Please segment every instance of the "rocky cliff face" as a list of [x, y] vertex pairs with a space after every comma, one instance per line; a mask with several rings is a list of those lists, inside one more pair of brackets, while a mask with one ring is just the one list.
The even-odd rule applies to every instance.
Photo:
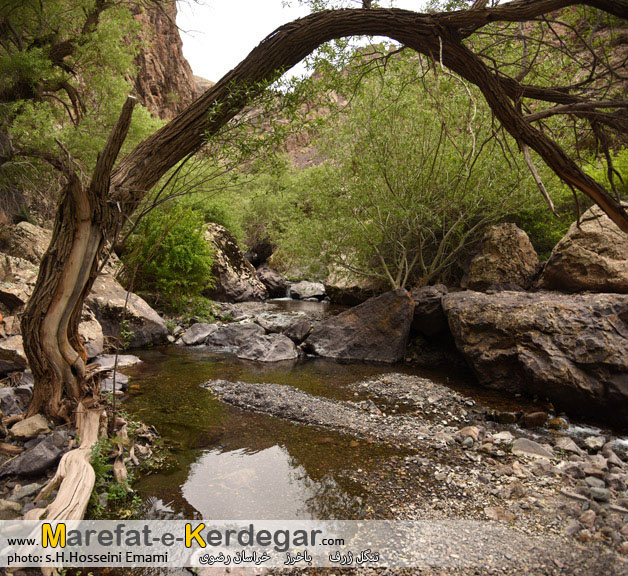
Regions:
[[140, 8], [135, 16], [136, 20], [141, 23], [143, 29], [140, 33], [141, 51], [136, 60], [139, 74], [135, 80], [136, 93], [140, 100], [149, 110], [154, 115], [164, 119], [172, 118], [195, 99], [198, 91], [196, 82], [189, 64], [183, 55], [181, 38], [176, 23], [177, 8], [175, 0], [169, 0], [153, 5], [149, 8]]

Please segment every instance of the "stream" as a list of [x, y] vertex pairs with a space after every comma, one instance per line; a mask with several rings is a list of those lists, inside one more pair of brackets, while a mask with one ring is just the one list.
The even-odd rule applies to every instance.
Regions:
[[[295, 363], [261, 364], [240, 360], [233, 355], [214, 351], [206, 347], [166, 346], [135, 352], [144, 362], [126, 371], [130, 378], [129, 396], [122, 406], [135, 418], [156, 428], [172, 454], [169, 464], [158, 472], [142, 476], [134, 485], [144, 503], [143, 518], [264, 519], [354, 519], [363, 517], [369, 503], [360, 483], [355, 481], [355, 474], [367, 476], [380, 460], [399, 453], [392, 448], [353, 439], [333, 432], [297, 425], [269, 416], [253, 413], [223, 404], [199, 385], [208, 380], [221, 379], [253, 383], [270, 382], [292, 386], [314, 395], [345, 400], [360, 400], [346, 385], [386, 373], [397, 372], [425, 377], [446, 385], [489, 406], [503, 410], [525, 410], [535, 406], [522, 399], [514, 399], [474, 386], [470, 375], [453, 369], [428, 370], [399, 365], [343, 363], [311, 357]], [[337, 313], [323, 303], [283, 300], [270, 303], [271, 312]]]

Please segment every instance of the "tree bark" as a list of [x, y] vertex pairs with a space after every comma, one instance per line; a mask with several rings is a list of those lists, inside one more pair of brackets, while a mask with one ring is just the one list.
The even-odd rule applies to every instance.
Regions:
[[423, 14], [397, 9], [350, 9], [319, 12], [281, 27], [270, 35], [235, 68], [179, 115], [138, 146], [111, 172], [127, 129], [132, 107], [128, 102], [99, 162], [90, 186], [85, 188], [75, 175], [71, 176], [62, 194], [50, 248], [43, 259], [37, 284], [22, 323], [26, 351], [36, 382], [30, 413], [41, 411], [53, 418], [68, 417], [72, 407], [87, 392], [85, 384], [85, 356], [78, 337], [78, 326], [83, 302], [93, 283], [104, 244], [120, 220], [132, 213], [147, 193], [163, 175], [185, 157], [199, 149], [209, 136], [217, 132], [258, 95], [270, 81], [299, 62], [323, 43], [338, 38], [355, 35], [386, 36], [430, 57], [479, 87], [493, 112], [508, 132], [522, 145], [534, 149], [561, 179], [591, 197], [623, 231], [628, 232], [628, 216], [622, 206], [601, 185], [585, 174], [557, 143], [530, 123], [516, 105], [524, 97], [557, 104], [578, 104], [582, 99], [555, 88], [523, 85], [513, 79], [496, 73], [462, 43], [464, 39], [492, 21], [523, 22], [565, 7], [585, 3], [622, 18], [628, 13], [628, 0], [590, 0], [586, 2], [563, 0], [518, 0], [497, 7], [438, 14]]

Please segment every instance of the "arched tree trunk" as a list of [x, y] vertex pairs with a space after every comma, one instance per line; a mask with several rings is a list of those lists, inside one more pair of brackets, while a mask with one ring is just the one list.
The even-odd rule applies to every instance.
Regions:
[[[85, 393], [85, 357], [78, 339], [78, 326], [83, 302], [92, 285], [104, 244], [119, 220], [131, 214], [148, 192], [166, 172], [188, 155], [199, 149], [205, 140], [233, 118], [279, 74], [299, 62], [323, 43], [338, 38], [356, 35], [386, 36], [434, 59], [479, 87], [493, 112], [505, 128], [518, 142], [535, 150], [560, 178], [591, 197], [623, 231], [628, 232], [628, 216], [620, 204], [601, 185], [585, 174], [560, 146], [523, 116], [517, 105], [523, 97], [532, 98], [552, 104], [579, 105], [587, 101], [559, 89], [525, 85], [493, 71], [475, 54], [462, 41], [490, 22], [523, 22], [565, 7], [584, 3], [565, 0], [521, 0], [493, 8], [437, 14], [423, 14], [397, 9], [353, 9], [319, 12], [281, 27], [269, 36], [235, 68], [173, 120], [139, 145], [112, 170], [130, 119], [132, 104], [127, 104], [99, 162], [90, 187], [83, 187], [76, 177], [71, 177], [62, 194], [51, 245], [42, 262], [37, 284], [22, 322], [26, 352], [36, 380], [34, 397], [29, 412], [41, 411], [54, 418], [68, 416], [70, 407]], [[585, 3], [620, 17], [628, 13], [628, 2], [624, 0], [592, 0]], [[619, 115], [616, 122], [628, 124], [625, 115]]]

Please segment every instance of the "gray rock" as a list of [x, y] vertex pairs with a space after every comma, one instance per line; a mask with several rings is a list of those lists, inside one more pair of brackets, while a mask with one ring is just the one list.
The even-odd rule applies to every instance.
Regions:
[[233, 324], [221, 326], [220, 328], [209, 335], [206, 342], [209, 345], [220, 347], [238, 347], [246, 340], [250, 337], [256, 335], [260, 336], [265, 334], [264, 329], [256, 323], [246, 323], [244, 324]]
[[557, 449], [576, 454], [582, 454], [583, 452], [573, 440], [570, 437], [566, 436], [557, 440], [555, 444], [555, 448]]
[[628, 421], [628, 296], [615, 294], [592, 294], [570, 295], [548, 292], [533, 293], [503, 292], [489, 295], [476, 292], [458, 292], [444, 296], [443, 305], [456, 345], [475, 372], [481, 384], [504, 391], [548, 398], [557, 408], [576, 414], [602, 417], [606, 421], [620, 424]]
[[[116, 391], [126, 391], [128, 387], [129, 378], [125, 375], [117, 372], [115, 378], [115, 387]], [[101, 392], [110, 393], [114, 391], [114, 379], [112, 374], [112, 376], [105, 378], [101, 381], [101, 386], [100, 388]]]
[[308, 318], [300, 317], [292, 320], [283, 331], [283, 334], [289, 338], [297, 344], [302, 343], [307, 337], [309, 335], [312, 328], [312, 323]]
[[48, 422], [44, 416], [40, 414], [35, 415], [30, 417], [16, 423], [9, 429], [10, 434], [15, 438], [19, 440], [28, 440], [42, 434], [50, 433], [50, 428]]
[[356, 307], [321, 322], [314, 326], [312, 332], [305, 342], [306, 349], [321, 356], [340, 359], [394, 363], [404, 358], [414, 311], [414, 302], [405, 290], [395, 290], [371, 299]]
[[596, 477], [592, 476], [585, 477], [585, 481], [590, 487], [605, 488], [606, 485], [604, 481]]
[[16, 371], [21, 371], [25, 369], [27, 365], [27, 359], [24, 352], [21, 335], [0, 339], [0, 375]]
[[219, 329], [219, 326], [215, 324], [205, 323], [196, 323], [186, 330], [180, 340], [186, 345], [190, 346], [203, 344], [209, 335]]
[[18, 311], [28, 302], [37, 278], [38, 270], [36, 266], [30, 262], [21, 258], [10, 256], [6, 254], [0, 254], [0, 303], [7, 307], [10, 311]]
[[38, 493], [42, 486], [36, 483], [32, 483], [22, 486], [16, 486], [13, 491], [10, 497], [10, 500], [15, 501], [23, 499]]
[[264, 300], [268, 294], [266, 288], [257, 275], [254, 267], [245, 258], [232, 234], [225, 228], [217, 224], [208, 224], [205, 234], [205, 238], [215, 251], [215, 259], [213, 269], [213, 275], [216, 280], [215, 286], [207, 289], [205, 295], [215, 300], [230, 302], [240, 302], [254, 300]]
[[426, 286], [412, 290], [411, 296], [415, 303], [414, 314], [412, 324], [412, 329], [414, 333], [418, 333], [428, 337], [444, 334], [448, 332], [448, 328], [447, 321], [442, 308], [442, 299], [444, 295], [448, 293], [447, 287], [441, 284], [431, 286]]
[[584, 440], [584, 444], [587, 449], [592, 452], [596, 452], [600, 450], [604, 447], [606, 441], [603, 436], [589, 436]]
[[239, 348], [236, 354], [238, 358], [260, 362], [274, 362], [290, 360], [294, 360], [298, 358], [298, 352], [293, 341], [281, 334], [270, 334], [266, 335], [254, 335], [248, 338]]
[[590, 487], [590, 494], [591, 498], [599, 502], [608, 502], [610, 499], [610, 492], [607, 488], [594, 487]]
[[538, 256], [525, 232], [512, 223], [504, 223], [489, 227], [485, 233], [480, 251], [471, 261], [468, 272], [466, 285], [469, 289], [484, 291], [490, 287], [504, 285], [516, 285], [525, 289], [530, 286], [540, 267]]
[[14, 387], [0, 387], [0, 408], [4, 417], [9, 417], [21, 414], [25, 412], [32, 397], [32, 385], [24, 385], [13, 388]]
[[103, 353], [104, 349], [104, 337], [102, 328], [100, 324], [93, 313], [88, 307], [84, 307], [82, 317], [79, 326], [79, 335], [86, 352], [88, 359], [93, 358]]
[[599, 207], [595, 206], [583, 214], [580, 224], [574, 222], [565, 236], [555, 247], [544, 269], [540, 279], [540, 286], [546, 289], [574, 292], [588, 291], [597, 292], [611, 292], [628, 293], [628, 244], [625, 233], [620, 230]]
[[8, 475], [29, 476], [36, 476], [43, 473], [57, 463], [64, 451], [67, 443], [67, 433], [63, 431], [56, 431], [37, 444], [6, 463], [0, 469], [0, 478]]
[[50, 243], [52, 236], [52, 231], [47, 229], [42, 228], [26, 221], [23, 221], [10, 228], [10, 237], [8, 245], [3, 247], [3, 251], [12, 256], [26, 260], [38, 266]]
[[255, 316], [255, 322], [261, 326], [266, 331], [270, 333], [281, 333], [293, 320], [294, 316], [286, 314], [276, 313], [263, 313]]
[[0, 499], [0, 520], [10, 520], [18, 518], [22, 509], [22, 505], [20, 503], [6, 500]]
[[324, 299], [326, 295], [325, 287], [322, 283], [305, 281], [301, 281], [290, 286], [290, 294], [293, 299], [306, 300], [313, 298], [320, 300]]
[[[93, 359], [92, 363], [100, 365], [96, 372], [106, 372], [114, 369], [115, 363], [115, 354], [108, 354], [99, 356]], [[118, 355], [117, 366], [118, 369], [130, 367], [142, 362], [142, 360], [136, 356], [132, 355]]]
[[128, 304], [125, 311], [125, 304], [127, 297], [127, 292], [109, 273], [99, 275], [86, 301], [102, 328], [105, 338], [119, 341], [121, 336], [121, 326], [124, 317], [127, 322], [126, 330], [131, 334], [128, 340], [129, 347], [134, 348], [147, 346], [164, 342], [168, 334], [168, 330], [164, 321], [144, 300], [135, 294], [131, 293], [128, 298]]
[[287, 284], [284, 278], [277, 271], [272, 269], [265, 265], [257, 269], [256, 273], [258, 278], [266, 288], [270, 298], [281, 298], [286, 296], [287, 290]]
[[519, 438], [512, 444], [512, 453], [519, 456], [526, 456], [530, 457], [552, 459], [554, 455], [552, 450], [548, 447], [526, 438]]

